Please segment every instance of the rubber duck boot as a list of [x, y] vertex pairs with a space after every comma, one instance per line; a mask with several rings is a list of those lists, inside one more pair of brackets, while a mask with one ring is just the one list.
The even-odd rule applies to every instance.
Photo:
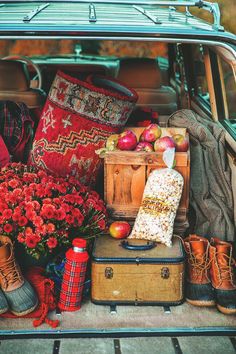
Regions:
[[15, 260], [12, 241], [6, 236], [0, 236], [0, 280], [1, 288], [6, 299], [9, 307], [10, 311], [17, 316], [22, 316], [27, 314], [33, 311], [37, 307], [38, 303], [37, 295], [32, 287], [29, 283], [23, 276], [19, 266]]
[[211, 283], [210, 276], [209, 242], [206, 238], [196, 235], [190, 235], [189, 237], [183, 240], [185, 249], [187, 256], [187, 268], [186, 291], [186, 300], [191, 304], [197, 306], [205, 306], [210, 307], [215, 305], [215, 301], [214, 290]]
[[8, 311], [9, 309], [9, 307], [6, 299], [2, 291], [0, 289], [0, 314], [2, 314]]
[[231, 244], [227, 242], [219, 240], [218, 238], [212, 238], [210, 242], [210, 251], [211, 267], [210, 271], [212, 284], [215, 290], [216, 304], [219, 311], [225, 314], [236, 314], [236, 283], [234, 271], [235, 269], [235, 261], [232, 256], [233, 249]]

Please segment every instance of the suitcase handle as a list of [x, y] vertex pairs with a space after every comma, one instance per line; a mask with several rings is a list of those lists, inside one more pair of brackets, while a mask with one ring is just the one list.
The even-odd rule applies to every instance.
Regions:
[[142, 245], [138, 245], [130, 244], [129, 243], [127, 240], [123, 240], [120, 244], [124, 249], [133, 250], [141, 251], [150, 250], [155, 247], [156, 247], [156, 243], [154, 242], [152, 242], [148, 241], [147, 244]]

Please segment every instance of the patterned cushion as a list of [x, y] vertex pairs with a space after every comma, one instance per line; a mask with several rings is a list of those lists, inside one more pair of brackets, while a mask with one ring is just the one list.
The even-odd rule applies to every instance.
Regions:
[[126, 87], [119, 82], [103, 77], [90, 77], [87, 83], [71, 77], [59, 71], [54, 80], [41, 116], [35, 137], [29, 162], [45, 169], [55, 174], [62, 176], [69, 174], [76, 176], [83, 183], [87, 185], [93, 185], [96, 179], [99, 167], [101, 163], [99, 158], [94, 151], [103, 147], [109, 135], [118, 132], [125, 124], [132, 110], [137, 99], [136, 92]]

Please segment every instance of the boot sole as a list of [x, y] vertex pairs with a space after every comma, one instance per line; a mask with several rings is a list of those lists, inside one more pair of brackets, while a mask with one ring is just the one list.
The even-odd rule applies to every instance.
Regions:
[[19, 313], [11, 310], [11, 314], [12, 313], [17, 316], [20, 317], [28, 314], [34, 311], [38, 305], [38, 300], [36, 304], [37, 305], [35, 305], [31, 308], [23, 312], [21, 312]]
[[186, 301], [192, 305], [202, 307], [212, 307], [216, 305], [215, 301], [213, 300], [209, 301], [197, 300], [193, 300], [186, 298]]
[[0, 312], [0, 314], [4, 314], [5, 313], [10, 309], [6, 308], [5, 309], [1, 309]]
[[232, 309], [223, 307], [222, 306], [217, 304], [217, 307], [220, 312], [227, 315], [231, 315], [236, 314], [236, 309]]

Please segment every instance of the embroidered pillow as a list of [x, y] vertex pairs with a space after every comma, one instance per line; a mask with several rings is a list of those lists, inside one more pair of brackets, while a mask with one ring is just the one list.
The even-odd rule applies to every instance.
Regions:
[[59, 71], [55, 78], [49, 93], [48, 98], [44, 107], [36, 133], [29, 162], [45, 169], [57, 175], [64, 176], [68, 174], [75, 176], [84, 184], [92, 186], [95, 182], [101, 161], [94, 151], [105, 146], [105, 143], [109, 135], [119, 132], [126, 122], [132, 110], [137, 99], [137, 95], [135, 91], [126, 87], [120, 82], [100, 76], [95, 77], [91, 76], [87, 82], [83, 82], [64, 73]]

